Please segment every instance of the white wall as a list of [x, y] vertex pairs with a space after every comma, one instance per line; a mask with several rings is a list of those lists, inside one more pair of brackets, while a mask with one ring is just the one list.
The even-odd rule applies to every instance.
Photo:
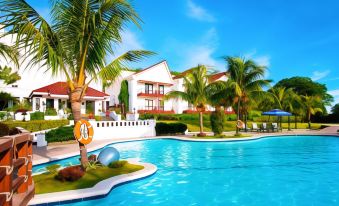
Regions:
[[94, 135], [93, 140], [113, 139], [116, 138], [128, 138], [149, 137], [156, 136], [155, 129], [156, 120], [145, 120], [143, 121], [89, 121], [91, 124], [94, 130]]

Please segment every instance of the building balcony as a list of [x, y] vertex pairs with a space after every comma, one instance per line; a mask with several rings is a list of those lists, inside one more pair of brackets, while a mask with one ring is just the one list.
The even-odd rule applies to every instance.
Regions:
[[138, 111], [139, 114], [174, 114], [174, 110], [165, 110], [165, 108], [160, 106], [161, 107], [147, 107], [139, 108]]
[[155, 90], [151, 91], [146, 91], [142, 90], [144, 91], [139, 91], [137, 96], [140, 97], [153, 97], [157, 98], [164, 97], [165, 93], [164, 95], [164, 91], [159, 91]]

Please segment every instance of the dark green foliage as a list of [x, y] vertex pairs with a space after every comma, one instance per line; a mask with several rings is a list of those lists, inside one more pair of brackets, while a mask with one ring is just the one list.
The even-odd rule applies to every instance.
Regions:
[[7, 66], [1, 67], [0, 65], [0, 80], [3, 80], [5, 84], [12, 84], [21, 79], [20, 75], [16, 72], [13, 72], [12, 74], [12, 68]]
[[55, 109], [53, 108], [47, 108], [45, 112], [45, 115], [48, 116], [57, 116], [57, 113]]
[[35, 113], [31, 113], [30, 116], [30, 120], [44, 120], [44, 113], [42, 112], [33, 112]]
[[124, 166], [124, 165], [128, 163], [126, 160], [123, 160], [119, 161], [115, 161], [109, 164], [108, 167], [113, 168], [120, 168]]
[[4, 136], [9, 135], [10, 129], [6, 124], [0, 123], [0, 137]]
[[0, 92], [0, 110], [3, 110], [8, 107], [8, 102], [11, 101], [16, 101], [16, 98], [14, 97], [9, 93], [4, 92]]
[[210, 116], [211, 128], [214, 133], [214, 135], [220, 135], [224, 131], [225, 115], [223, 111], [217, 110], [218, 111], [213, 111]]
[[73, 126], [67, 126], [65, 127], [60, 127], [56, 129], [50, 131], [46, 133], [46, 140], [48, 143], [53, 142], [60, 142], [65, 141], [74, 140], [73, 130]]
[[7, 127], [13, 128], [17, 127], [21, 127], [31, 132], [33, 132], [50, 129], [60, 127], [60, 126], [64, 126], [69, 124], [69, 121], [67, 120], [34, 120], [26, 122], [18, 121], [8, 121], [2, 122], [7, 125], [9, 126]]
[[237, 119], [237, 115], [235, 114], [228, 114], [230, 115], [226, 115], [226, 120], [231, 121], [236, 121]]
[[333, 106], [331, 110], [332, 114], [337, 116], [339, 119], [339, 103], [337, 103], [337, 104]]
[[120, 92], [118, 96], [119, 102], [121, 104], [123, 103], [124, 104], [125, 112], [127, 112], [129, 108], [129, 97], [128, 86], [128, 82], [129, 81], [125, 80], [121, 82], [121, 87]]
[[158, 123], [157, 123], [155, 128], [156, 130], [156, 135], [160, 135], [177, 134], [184, 134], [184, 133], [187, 129], [187, 125], [182, 123], [164, 123], [160, 122]]

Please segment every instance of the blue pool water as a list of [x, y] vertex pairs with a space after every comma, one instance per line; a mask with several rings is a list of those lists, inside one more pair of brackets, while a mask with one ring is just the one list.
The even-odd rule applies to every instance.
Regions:
[[[164, 205], [172, 206], [181, 205], [259, 205], [263, 206], [270, 205], [285, 205], [289, 206], [298, 205], [339, 205], [339, 137], [321, 136], [292, 136], [288, 137], [272, 137], [253, 141], [239, 142], [187, 142], [167, 139], [139, 141], [113, 144], [120, 151], [122, 159], [131, 158], [137, 158], [144, 162], [149, 162], [158, 166], [158, 172], [150, 177], [119, 186], [111, 191], [106, 197], [87, 201], [65, 204], [74, 206], [107, 205], [129, 205], [133, 206]], [[75, 163], [78, 157], [56, 162], [62, 164]], [[35, 171], [45, 165], [33, 167]]]

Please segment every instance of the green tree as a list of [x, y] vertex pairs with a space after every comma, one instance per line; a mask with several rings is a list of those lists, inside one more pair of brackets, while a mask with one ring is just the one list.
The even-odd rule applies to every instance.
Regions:
[[128, 86], [128, 82], [127, 80], [123, 80], [121, 83], [121, 87], [119, 95], [118, 94], [119, 103], [124, 105], [124, 111], [122, 111], [122, 112], [124, 116], [127, 110], [128, 112], [129, 104], [129, 95]]
[[[110, 55], [114, 55], [114, 49], [117, 44], [121, 43], [121, 32], [126, 25], [130, 23], [139, 26], [140, 18], [128, 1], [122, 0], [117, 1], [115, 0], [57, 0], [51, 1], [51, 24], [46, 21], [35, 9], [24, 0], [0, 0], [0, 7], [2, 15], [0, 23], [8, 29], [8, 35], [17, 34], [17, 36], [15, 44], [17, 48], [27, 48], [25, 56], [30, 59], [30, 66], [41, 64], [46, 65], [53, 75], [62, 74], [66, 77], [69, 89], [69, 98], [75, 123], [81, 119], [81, 103], [88, 87], [90, 83], [101, 79], [108, 80], [118, 75], [122, 69], [127, 67], [126, 63], [137, 61], [154, 53], [146, 51], [130, 51], [118, 57], [109, 63], [104, 60]], [[84, 167], [88, 164], [87, 151], [86, 146], [79, 143], [81, 163]]]
[[1, 67], [0, 65], [0, 80], [3, 80], [5, 84], [12, 84], [21, 79], [20, 75], [16, 72], [12, 72], [12, 68], [7, 66]]
[[332, 114], [338, 116], [339, 118], [339, 103], [338, 103], [332, 107], [331, 110]]
[[203, 129], [203, 113], [206, 109], [206, 105], [210, 103], [211, 90], [215, 91], [215, 87], [221, 86], [221, 82], [215, 82], [211, 83], [209, 82], [208, 73], [209, 72], [206, 66], [202, 65], [198, 65], [198, 66], [193, 68], [183, 77], [184, 81], [184, 85], [185, 91], [172, 91], [166, 94], [166, 98], [180, 98], [186, 101], [191, 104], [196, 108], [199, 113], [199, 119], [200, 131], [199, 136], [205, 136]]
[[317, 113], [318, 112], [323, 112], [323, 110], [321, 108], [322, 101], [321, 97], [317, 96], [313, 96], [303, 95], [301, 97], [304, 107], [305, 111], [309, 129], [311, 129], [311, 115], [313, 115]]
[[218, 108], [219, 109], [217, 109], [211, 113], [210, 117], [211, 127], [214, 134], [215, 135], [221, 135], [223, 132], [224, 131], [225, 115], [223, 110]]
[[297, 93], [300, 95], [315, 96], [319, 96], [322, 100], [322, 104], [321, 106], [324, 111], [326, 111], [325, 106], [329, 106], [333, 101], [333, 97], [329, 94], [327, 92], [327, 88], [325, 84], [321, 84], [317, 82], [312, 81], [312, 79], [308, 77], [300, 77], [296, 77], [286, 78], [281, 80], [275, 84], [275, 88], [279, 87], [283, 87], [287, 89], [291, 88]]
[[[264, 66], [257, 65], [254, 61], [250, 60], [246, 60], [242, 58], [238, 57], [225, 57], [224, 59], [228, 65], [228, 69], [229, 77], [230, 84], [233, 89], [234, 98], [234, 102], [236, 102], [237, 116], [237, 120], [241, 120], [241, 107], [244, 107], [243, 112], [249, 108], [251, 103], [255, 100], [259, 100], [263, 98], [264, 94], [263, 87], [268, 86], [270, 81], [264, 79], [265, 72], [267, 68]], [[239, 133], [239, 129], [240, 128], [236, 127], [236, 135], [240, 134]]]

